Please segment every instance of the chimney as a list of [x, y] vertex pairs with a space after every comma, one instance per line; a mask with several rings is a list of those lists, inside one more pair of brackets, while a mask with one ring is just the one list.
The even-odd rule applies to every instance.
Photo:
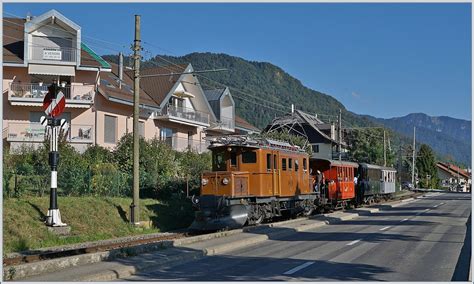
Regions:
[[119, 71], [118, 69], [119, 75], [118, 73], [120, 81], [119, 82], [119, 86], [120, 90], [122, 86], [123, 74], [123, 55], [120, 51], [119, 56]]
[[32, 18], [31, 14], [32, 13], [28, 12], [26, 18], [26, 22], [29, 22]]

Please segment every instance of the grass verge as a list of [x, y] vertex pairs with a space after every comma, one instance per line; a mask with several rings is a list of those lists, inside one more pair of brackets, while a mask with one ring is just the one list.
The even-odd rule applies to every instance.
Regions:
[[71, 226], [71, 234], [67, 236], [58, 236], [49, 232], [43, 222], [46, 213], [49, 205], [49, 197], [24, 197], [20, 198], [4, 198], [3, 209], [3, 249], [4, 253], [16, 252], [41, 248], [121, 237], [150, 233], [162, 232], [187, 227], [193, 221], [193, 213], [190, 202], [186, 200], [177, 200], [161, 201], [150, 199], [140, 199], [140, 221], [152, 221], [153, 227], [148, 229], [132, 227], [129, 222], [131, 198], [85, 197], [59, 197], [58, 200], [62, 221]]

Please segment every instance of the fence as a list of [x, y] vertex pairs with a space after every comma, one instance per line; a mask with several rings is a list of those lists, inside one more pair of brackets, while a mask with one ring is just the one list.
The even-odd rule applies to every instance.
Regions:
[[[51, 83], [45, 83], [41, 84], [37, 83], [11, 83], [9, 93], [9, 99], [12, 100], [22, 99], [21, 100], [42, 101], [48, 92], [48, 87]], [[62, 87], [61, 92], [65, 95], [66, 99], [71, 100], [76, 100], [91, 101], [95, 92], [94, 89], [94, 85], [71, 85], [73, 86]]]

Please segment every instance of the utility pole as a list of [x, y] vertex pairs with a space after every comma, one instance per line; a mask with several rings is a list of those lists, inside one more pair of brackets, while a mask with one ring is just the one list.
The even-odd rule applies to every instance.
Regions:
[[139, 155], [139, 131], [138, 127], [139, 123], [139, 90], [140, 76], [139, 78], [140, 61], [141, 57], [140, 56], [141, 43], [140, 34], [140, 15], [135, 15], [135, 28], [134, 51], [134, 94], [133, 117], [133, 199], [131, 207], [131, 223], [135, 225], [139, 225]]
[[341, 143], [342, 145], [342, 112], [340, 108], [339, 111], [339, 127], [338, 132], [339, 140], [338, 147], [339, 157], [339, 161], [341, 161], [342, 148]]
[[412, 183], [415, 189], [415, 179], [414, 175], [415, 169], [415, 151], [416, 133], [416, 128], [414, 125], [413, 136], [413, 147], [412, 152], [413, 150], [412, 159]]
[[384, 129], [383, 134], [383, 140], [384, 158], [383, 156], [384, 160], [384, 167], [386, 167], [386, 132]]

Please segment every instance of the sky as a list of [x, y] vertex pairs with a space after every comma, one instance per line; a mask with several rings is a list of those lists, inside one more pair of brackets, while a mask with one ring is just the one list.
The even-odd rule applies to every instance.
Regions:
[[367, 114], [383, 118], [397, 117], [420, 112], [435, 116], [449, 116], [457, 118], [471, 120], [471, 3], [430, 4], [400, 3], [396, 4], [356, 3], [253, 4], [239, 3], [139, 3], [3, 3], [3, 17], [25, 17], [29, 11], [34, 17], [54, 8], [82, 27], [83, 41], [99, 54], [117, 54], [120, 50], [129, 54], [134, 35], [134, 14], [141, 14], [141, 31], [145, 58], [155, 54], [182, 55], [194, 52], [224, 53], [249, 60], [269, 62], [278, 66], [310, 88], [331, 95], [344, 104], [347, 109], [359, 114]]

